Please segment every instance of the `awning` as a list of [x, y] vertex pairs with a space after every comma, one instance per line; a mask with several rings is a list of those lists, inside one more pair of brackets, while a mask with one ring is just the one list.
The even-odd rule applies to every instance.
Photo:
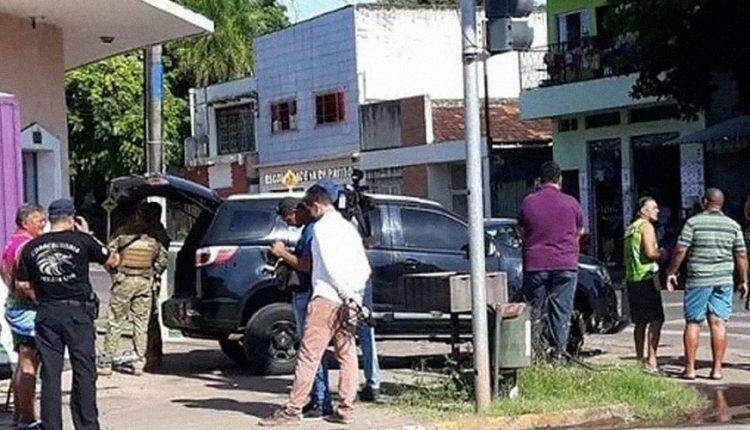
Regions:
[[670, 143], [684, 144], [693, 143], [701, 143], [736, 140], [746, 138], [750, 138], [750, 115], [743, 115], [727, 120], [693, 133], [685, 135], [671, 141]]
[[168, 0], [1, 0], [0, 5], [0, 13], [30, 20], [28, 25], [32, 25], [32, 18], [36, 25], [50, 25], [58, 28], [62, 31], [64, 63], [66, 70], [121, 53], [151, 45], [213, 31], [213, 22], [205, 17]]

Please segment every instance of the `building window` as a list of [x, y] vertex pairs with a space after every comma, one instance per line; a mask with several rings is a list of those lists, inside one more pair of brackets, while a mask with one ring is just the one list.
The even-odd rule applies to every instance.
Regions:
[[679, 113], [676, 105], [662, 105], [653, 107], [633, 109], [629, 110], [630, 123], [635, 123], [650, 122], [662, 120], [675, 119], [679, 119]]
[[618, 125], [620, 124], [621, 120], [619, 111], [613, 112], [600, 114], [590, 115], [585, 117], [585, 128], [588, 129], [595, 128]]
[[222, 108], [215, 109], [217, 136], [218, 155], [222, 155], [253, 151], [255, 150], [254, 129], [254, 114], [252, 104], [251, 103]]
[[322, 124], [344, 122], [345, 120], [345, 93], [342, 91], [316, 95], [316, 124]]
[[578, 129], [578, 123], [577, 118], [568, 118], [566, 119], [561, 119], [557, 121], [558, 132], [562, 132], [573, 131]]
[[291, 130], [297, 130], [297, 109], [296, 100], [288, 100], [271, 104], [272, 128], [272, 133], [276, 133]]
[[396, 195], [402, 194], [403, 172], [403, 168], [385, 168], [368, 171], [365, 174], [365, 178], [370, 191], [374, 193]]

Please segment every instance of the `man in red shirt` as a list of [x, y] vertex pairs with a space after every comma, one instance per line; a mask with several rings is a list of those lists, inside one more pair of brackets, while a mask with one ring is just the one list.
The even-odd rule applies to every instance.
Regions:
[[535, 316], [543, 320], [545, 337], [549, 343], [553, 357], [559, 357], [565, 349], [568, 339], [570, 319], [577, 280], [577, 272], [579, 253], [579, 239], [585, 230], [581, 207], [575, 199], [561, 192], [561, 171], [557, 163], [550, 161], [541, 166], [541, 188], [524, 199], [520, 210], [519, 223], [523, 232], [523, 255], [524, 269], [523, 292], [524, 299], [534, 308]]

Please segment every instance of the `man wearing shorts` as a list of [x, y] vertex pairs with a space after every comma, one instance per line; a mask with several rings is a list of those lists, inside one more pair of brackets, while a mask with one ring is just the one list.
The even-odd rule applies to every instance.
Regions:
[[19, 355], [19, 363], [13, 374], [11, 385], [14, 396], [13, 420], [12, 429], [39, 428], [34, 404], [36, 392], [36, 378], [39, 362], [34, 336], [34, 323], [36, 315], [34, 303], [21, 297], [15, 290], [15, 277], [19, 259], [22, 250], [26, 243], [42, 234], [47, 221], [46, 213], [41, 206], [34, 204], [24, 204], [17, 210], [16, 219], [17, 231], [12, 235], [2, 255], [2, 260], [0, 264], [0, 275], [10, 291], [5, 310], [5, 317], [9, 324], [13, 337], [14, 347]]
[[748, 272], [746, 247], [742, 230], [738, 223], [723, 214], [722, 209], [725, 200], [722, 191], [716, 188], [709, 188], [703, 200], [704, 211], [688, 219], [680, 235], [668, 273], [668, 282], [674, 286], [678, 283], [676, 274], [684, 260], [687, 259], [687, 276], [684, 300], [684, 314], [686, 322], [684, 337], [685, 359], [684, 379], [692, 379], [696, 378], [695, 361], [699, 340], [701, 323], [707, 319], [710, 330], [713, 359], [713, 365], [710, 377], [717, 380], [722, 379], [722, 364], [726, 349], [726, 332], [725, 323], [731, 315], [732, 310], [734, 275], [737, 274], [739, 282], [738, 288], [744, 298], [748, 292]]

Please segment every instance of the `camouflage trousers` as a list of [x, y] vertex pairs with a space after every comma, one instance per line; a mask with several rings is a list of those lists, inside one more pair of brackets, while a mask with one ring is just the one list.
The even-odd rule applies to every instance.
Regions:
[[141, 276], [127, 276], [116, 274], [109, 306], [108, 325], [103, 347], [103, 354], [105, 359], [112, 359], [118, 351], [123, 328], [129, 312], [132, 314], [133, 342], [134, 351], [137, 357], [137, 361], [134, 365], [144, 366], [147, 347], [149, 321], [152, 310], [152, 279]]

